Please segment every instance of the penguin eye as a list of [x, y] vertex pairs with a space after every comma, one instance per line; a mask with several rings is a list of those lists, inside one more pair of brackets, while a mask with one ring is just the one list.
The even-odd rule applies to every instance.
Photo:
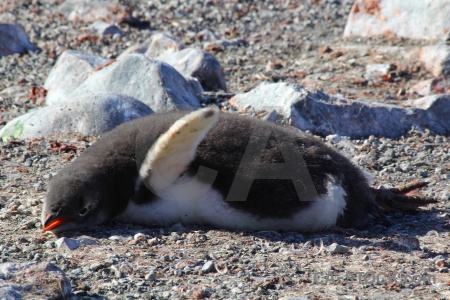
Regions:
[[89, 211], [88, 210], [85, 206], [85, 208], [83, 208], [79, 211], [79, 215], [82, 216], [87, 215], [85, 214]]

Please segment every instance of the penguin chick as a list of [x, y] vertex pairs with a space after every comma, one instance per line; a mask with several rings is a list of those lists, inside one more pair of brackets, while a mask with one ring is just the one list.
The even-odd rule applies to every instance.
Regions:
[[[337, 225], [344, 227], [363, 227], [369, 225], [380, 216], [379, 203], [385, 208], [400, 208], [402, 203], [410, 208], [408, 196], [403, 196], [398, 204], [395, 195], [405, 190], [396, 190], [379, 192], [370, 187], [364, 171], [352, 163], [345, 157], [316, 139], [294, 128], [282, 127], [253, 118], [230, 114], [220, 114], [219, 109], [210, 107], [191, 112], [175, 112], [156, 114], [120, 125], [93, 144], [72, 163], [50, 180], [42, 212], [44, 231], [62, 231], [90, 227], [111, 219], [152, 226], [164, 226], [179, 222], [186, 224], [206, 224], [222, 228], [252, 230], [294, 230], [304, 232], [319, 231]], [[418, 207], [435, 201], [415, 197], [414, 206]]]

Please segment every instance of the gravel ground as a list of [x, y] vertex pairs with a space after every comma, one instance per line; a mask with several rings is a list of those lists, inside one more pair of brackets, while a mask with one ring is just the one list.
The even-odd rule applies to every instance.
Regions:
[[[293, 232], [236, 232], [204, 227], [187, 227], [177, 224], [169, 228], [151, 228], [111, 222], [89, 231], [64, 233], [69, 237], [88, 236], [97, 241], [97, 246], [84, 246], [73, 251], [57, 249], [54, 235], [41, 232], [39, 217], [48, 180], [92, 143], [97, 138], [72, 134], [32, 140], [0, 143], [0, 256], [2, 262], [51, 261], [65, 271], [73, 287], [73, 299], [106, 298], [150, 298], [273, 299], [295, 295], [310, 299], [353, 299], [392, 298], [431, 299], [450, 298], [449, 253], [450, 203], [450, 138], [413, 130], [399, 140], [371, 137], [364, 140], [350, 140], [337, 136], [328, 136], [323, 140], [350, 156], [374, 176], [374, 184], [388, 186], [406, 183], [414, 179], [428, 180], [431, 184], [421, 192], [441, 200], [416, 215], [389, 214], [382, 223], [366, 230], [343, 230], [336, 228], [320, 234], [304, 235]], [[154, 31], [167, 31], [187, 45], [205, 46], [208, 42], [200, 39], [198, 32], [207, 28], [221, 40], [246, 39], [246, 46], [212, 47], [225, 70], [230, 93], [246, 92], [260, 82], [285, 80], [305, 85], [348, 98], [360, 98], [384, 101], [397, 101], [419, 97], [406, 91], [415, 83], [433, 77], [417, 64], [408, 64], [401, 59], [402, 52], [378, 53], [376, 45], [409, 47], [420, 43], [402, 40], [359, 40], [343, 41], [341, 37], [352, 1], [256, 1], [246, 5], [230, 2], [136, 1], [128, 5], [139, 20], [150, 22], [150, 29], [119, 25], [125, 34], [121, 40], [110, 37], [89, 38], [92, 34], [85, 24], [68, 22], [58, 12], [59, 1], [7, 1], [0, 4], [1, 22], [16, 22], [23, 25], [41, 51], [31, 55], [17, 55], [0, 58], [0, 126], [37, 105], [27, 97], [31, 85], [42, 86], [57, 58], [66, 49], [74, 49], [113, 59], [128, 47], [147, 40]], [[397, 65], [398, 82], [371, 82], [363, 79], [365, 64], [390, 63]], [[427, 285], [414, 281], [401, 283], [400, 274], [433, 275], [436, 283]], [[372, 283], [369, 273], [392, 272], [398, 281]], [[61, 151], [60, 144], [76, 146], [77, 151]], [[353, 274], [360, 275], [359, 279], [342, 279]]]

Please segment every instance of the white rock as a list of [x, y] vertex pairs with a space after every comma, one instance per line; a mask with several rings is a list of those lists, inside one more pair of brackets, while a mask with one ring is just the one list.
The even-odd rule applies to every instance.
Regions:
[[125, 122], [151, 114], [152, 110], [143, 103], [133, 98], [121, 95], [107, 94], [94, 94], [75, 98], [70, 104], [48, 106], [32, 110], [25, 114], [14, 119], [5, 125], [0, 131], [0, 136], [3, 140], [7, 140], [11, 138], [30, 138], [42, 136], [46, 136], [59, 133], [74, 132], [97, 135], [104, 133]]
[[408, 172], [412, 170], [412, 164], [409, 162], [402, 162], [400, 165], [400, 169], [405, 172]]
[[380, 77], [388, 75], [390, 71], [394, 69], [394, 66], [390, 64], [369, 64], [371, 65], [367, 65], [366, 68], [365, 78], [380, 78]]
[[115, 0], [111, 1], [107, 0], [66, 0], [60, 5], [59, 10], [69, 21], [76, 22], [80, 22], [90, 23], [101, 20], [108, 22], [118, 22], [123, 16], [126, 11], [125, 7], [121, 5]]
[[427, 128], [438, 134], [450, 134], [450, 95], [436, 95], [409, 101], [401, 102], [408, 108], [371, 101], [342, 99], [330, 96], [324, 93], [285, 83], [263, 83], [247, 93], [235, 95], [229, 102], [239, 109], [250, 106], [257, 110], [270, 110], [274, 109], [285, 118], [290, 119], [291, 125], [302, 130], [309, 130], [314, 133], [325, 136], [335, 134], [356, 138], [371, 136], [399, 137], [404, 134], [414, 126], [421, 128]]
[[84, 81], [95, 68], [105, 64], [108, 60], [95, 56], [71, 50], [67, 50], [61, 54], [46, 80], [44, 87], [47, 91], [46, 102], [47, 105], [60, 104], [66, 101], [70, 102], [70, 98], [68, 97], [73, 91], [77, 87]]
[[336, 243], [332, 243], [327, 249], [331, 254], [344, 254], [349, 252], [349, 248], [346, 246], [340, 245]]
[[356, 0], [350, 13], [344, 32], [344, 37], [359, 36], [365, 37], [380, 36], [389, 36], [393, 34], [402, 37], [413, 39], [436, 39], [445, 40], [448, 35], [448, 31], [450, 27], [450, 0], [382, 0], [376, 1]]
[[55, 243], [58, 249], [67, 250], [73, 250], [77, 249], [80, 245], [80, 244], [77, 240], [64, 237], [60, 238], [55, 242]]
[[135, 240], [144, 240], [146, 238], [145, 234], [141, 233], [138, 233], [134, 235], [133, 238]]
[[18, 24], [0, 24], [0, 57], [17, 53], [24, 53], [28, 51], [34, 51], [38, 48], [30, 42], [27, 34], [22, 26]]
[[164, 57], [162, 60], [171, 65], [184, 76], [191, 76], [197, 78], [204, 90], [208, 91], [212, 91], [220, 89], [226, 91], [227, 89], [223, 70], [220, 64], [215, 57], [211, 54], [202, 50], [193, 48], [186, 48], [186, 49], [173, 53]]
[[147, 51], [150, 44], [150, 41], [146, 41], [146, 42], [135, 44], [129, 47], [124, 51], [122, 52], [118, 58], [119, 59], [120, 59], [129, 54], [135, 53], [138, 54], [145, 54]]
[[426, 79], [428, 80], [421, 81], [417, 83], [409, 89], [409, 92], [414, 92], [421, 96], [427, 96], [431, 94], [432, 92], [432, 84], [434, 79]]
[[450, 77], [450, 46], [446, 45], [434, 45], [432, 46], [425, 46], [420, 49], [419, 60], [423, 63], [426, 70], [427, 70], [436, 77], [444, 75], [444, 77]]
[[[419, 46], [385, 46], [379, 45], [375, 48], [378, 55], [387, 56], [395, 56], [401, 53], [404, 63], [411, 64], [419, 62], [423, 64], [424, 68], [434, 76], [436, 77], [443, 76], [450, 77], [450, 46], [443, 43], [439, 43], [435, 45]], [[359, 53], [369, 53], [373, 48], [373, 46], [361, 45], [344, 45], [341, 49], [348, 51], [355, 51]], [[349, 59], [348, 63], [350, 63]]]
[[120, 58], [112, 64], [93, 73], [73, 91], [72, 95], [82, 95], [100, 92], [107, 93], [115, 93], [125, 95], [136, 98], [146, 104], [156, 112], [167, 111], [178, 109], [195, 109], [201, 107], [199, 100], [196, 96], [197, 92], [187, 80], [170, 65], [149, 58], [141, 54], [130, 54]]
[[443, 44], [439, 44], [435, 45], [432, 45], [420, 47], [414, 47], [409, 49], [405, 48], [403, 49], [401, 48], [397, 51], [401, 51], [406, 59], [412, 62], [421, 62], [426, 70], [430, 72], [433, 76], [437, 77], [442, 76], [446, 77], [450, 77], [450, 46]]
[[326, 136], [325, 140], [331, 142], [335, 144], [339, 143], [342, 139], [341, 135], [334, 134]]
[[169, 55], [179, 51], [185, 49], [185, 45], [178, 41], [170, 35], [162, 33], [157, 33], [152, 36], [148, 49], [144, 54], [149, 57], [160, 60]]
[[70, 250], [71, 251], [76, 249], [81, 246], [88, 245], [97, 245], [98, 243], [94, 240], [91, 238], [85, 237], [81, 237], [77, 239], [74, 239], [63, 237], [59, 239], [55, 242], [55, 243], [58, 249], [66, 250]]

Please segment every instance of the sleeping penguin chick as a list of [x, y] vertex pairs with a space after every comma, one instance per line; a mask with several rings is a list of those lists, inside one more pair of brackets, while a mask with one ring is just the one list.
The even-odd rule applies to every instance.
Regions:
[[152, 226], [164, 226], [179, 222], [186, 224], [204, 224], [222, 228], [252, 230], [294, 230], [304, 232], [320, 231], [335, 225], [346, 227], [362, 227], [370, 225], [380, 214], [380, 209], [415, 211], [419, 207], [436, 201], [422, 196], [404, 196], [407, 192], [423, 186], [420, 182], [389, 190], [376, 190], [369, 186], [363, 170], [353, 164], [345, 157], [316, 139], [296, 129], [233, 114], [221, 114], [217, 108], [210, 107], [191, 112], [175, 112], [156, 114], [123, 124], [105, 135], [85, 151], [71, 164], [50, 180], [42, 212], [43, 231], [63, 231], [93, 226], [112, 219]]

